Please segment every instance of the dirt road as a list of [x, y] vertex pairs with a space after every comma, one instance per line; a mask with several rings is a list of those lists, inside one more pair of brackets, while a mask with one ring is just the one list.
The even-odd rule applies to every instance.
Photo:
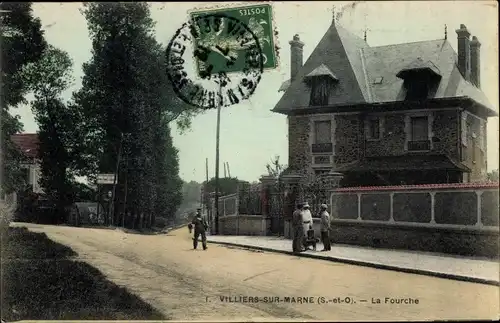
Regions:
[[[127, 234], [117, 230], [74, 228], [70, 227], [21, 224], [36, 232], [44, 232], [53, 240], [68, 246], [78, 253], [80, 258], [98, 269], [116, 284], [124, 287], [174, 320], [306, 319], [353, 320], [421, 320], [454, 319], [489, 319], [498, 318], [499, 308], [499, 287], [416, 275], [270, 253], [266, 253], [209, 245], [208, 251], [192, 250], [191, 238], [186, 227], [164, 235], [149, 235]], [[391, 299], [407, 299], [401, 304], [391, 303]], [[350, 300], [351, 304], [335, 303], [337, 299]], [[285, 303], [285, 297], [291, 297], [289, 301], [295, 299], [296, 303]], [[237, 302], [240, 296], [248, 298]]]

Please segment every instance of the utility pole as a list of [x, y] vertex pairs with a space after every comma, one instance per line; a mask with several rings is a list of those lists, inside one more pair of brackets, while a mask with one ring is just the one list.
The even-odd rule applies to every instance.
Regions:
[[216, 134], [216, 147], [215, 170], [215, 226], [215, 234], [218, 235], [219, 233], [219, 154], [220, 132], [220, 119], [221, 107], [223, 103], [222, 96], [222, 84], [219, 84], [219, 94], [217, 110]]

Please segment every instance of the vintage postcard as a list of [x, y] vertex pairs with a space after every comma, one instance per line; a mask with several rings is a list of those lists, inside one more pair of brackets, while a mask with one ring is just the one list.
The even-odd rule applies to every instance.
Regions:
[[1, 119], [0, 198], [1, 232], [1, 322], [68, 321], [298, 321], [389, 321], [498, 320], [500, 312], [499, 231], [499, 188], [498, 3], [493, 1], [403, 1], [179, 2], [0, 3], [0, 89]]

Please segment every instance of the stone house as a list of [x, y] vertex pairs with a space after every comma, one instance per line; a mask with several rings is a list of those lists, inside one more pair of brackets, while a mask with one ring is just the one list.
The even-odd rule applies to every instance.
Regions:
[[305, 63], [303, 65], [303, 43], [296, 34], [290, 42], [291, 60], [291, 79], [282, 84], [280, 90], [285, 92], [272, 111], [287, 116], [289, 149], [288, 173], [309, 175], [335, 171], [343, 173], [342, 186], [366, 186], [414, 184], [475, 182], [486, 179], [487, 161], [487, 146], [486, 129], [488, 117], [498, 116], [480, 88], [480, 42], [476, 36], [471, 38], [465, 24], [457, 28], [458, 56], [446, 38], [442, 39], [374, 47], [333, 21], [330, 27]]

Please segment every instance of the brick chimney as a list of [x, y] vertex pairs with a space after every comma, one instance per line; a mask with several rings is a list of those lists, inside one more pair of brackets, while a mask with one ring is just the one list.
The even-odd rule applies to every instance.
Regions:
[[289, 41], [291, 52], [291, 82], [293, 82], [298, 72], [302, 66], [303, 64], [303, 49], [304, 43], [300, 41], [299, 35], [297, 33], [290, 42]]
[[458, 36], [458, 67], [461, 73], [466, 80], [470, 81], [471, 64], [470, 53], [470, 34], [465, 25], [461, 24], [459, 29], [455, 30]]
[[481, 44], [476, 36], [472, 36], [472, 40], [470, 43], [471, 66], [471, 82], [478, 88], [480, 88], [480, 48]]

